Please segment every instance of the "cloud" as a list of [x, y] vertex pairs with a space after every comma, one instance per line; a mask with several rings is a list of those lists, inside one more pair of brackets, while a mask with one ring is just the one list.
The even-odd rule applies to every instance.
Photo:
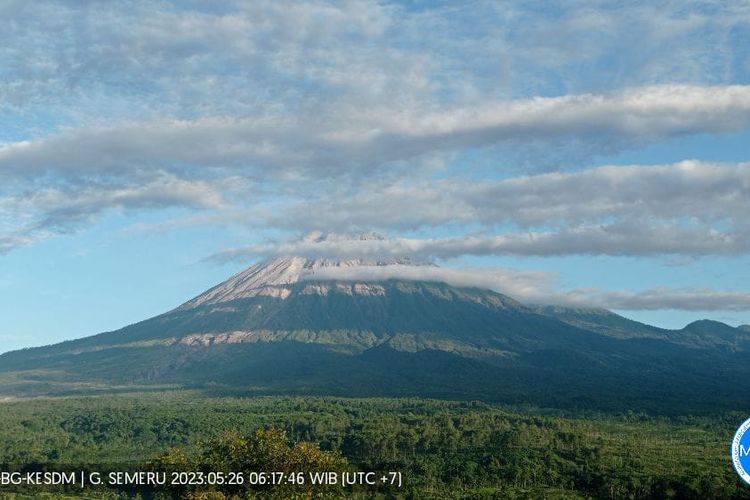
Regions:
[[375, 258], [410, 257], [425, 260], [439, 259], [444, 260], [470, 255], [477, 256], [494, 256], [505, 255], [538, 256], [591, 255], [638, 256], [678, 254], [691, 256], [745, 253], [750, 250], [750, 240], [746, 237], [710, 229], [686, 229], [674, 226], [644, 227], [637, 225], [619, 224], [621, 225], [579, 227], [552, 232], [537, 232], [511, 233], [500, 235], [470, 235], [441, 238], [392, 238], [381, 241], [332, 241], [314, 242], [303, 240], [294, 240], [276, 243], [262, 243], [224, 250], [210, 256], [208, 260], [218, 262], [245, 261], [251, 258], [275, 255], [295, 255], [330, 258], [355, 258], [359, 256]]
[[177, 206], [205, 208], [217, 208], [227, 204], [223, 191], [228, 181], [212, 182], [204, 180], [193, 180], [181, 179], [168, 174], [157, 174], [154, 178], [147, 180], [141, 184], [118, 185], [106, 184], [92, 184], [80, 186], [73, 190], [53, 189], [46, 189], [30, 193], [24, 197], [15, 199], [16, 209], [43, 211], [45, 221], [57, 220], [64, 223], [67, 218], [86, 217], [110, 208], [126, 208], [131, 209], [172, 207]]
[[550, 289], [556, 278], [555, 274], [542, 271], [522, 270], [495, 267], [491, 268], [463, 268], [459, 269], [443, 267], [418, 265], [398, 265], [376, 266], [328, 267], [316, 269], [314, 273], [303, 276], [307, 280], [349, 280], [380, 281], [392, 279], [397, 279], [417, 281], [436, 281], [443, 282], [460, 287], [475, 287], [489, 289], [494, 289], [515, 297], [525, 297], [538, 295], [540, 289]]
[[4, 254], [19, 247], [31, 244], [44, 239], [44, 236], [39, 234], [31, 234], [27, 230], [26, 234], [21, 235], [17, 234], [4, 234], [0, 235], [0, 255]]
[[225, 193], [244, 184], [240, 181], [225, 179], [215, 181], [182, 179], [163, 172], [158, 172], [153, 175], [139, 177], [138, 181], [86, 183], [63, 187], [45, 187], [0, 198], [0, 230], [0, 247], [0, 254], [62, 233], [71, 232], [103, 211], [115, 209], [126, 210], [161, 209], [172, 207], [201, 208], [219, 208], [227, 204]]
[[[104, 10], [89, 2], [11, 1], [0, 5], [3, 27], [0, 36], [0, 253], [83, 227], [110, 209], [129, 213], [178, 207], [191, 210], [186, 219], [158, 222], [164, 230], [191, 224], [287, 231], [380, 229], [392, 233], [415, 230], [440, 236], [354, 243], [294, 241], [262, 243], [218, 253], [214, 260], [238, 260], [277, 253], [344, 256], [407, 255], [443, 260], [466, 255], [651, 255], [690, 256], [744, 254], [750, 250], [750, 163], [714, 164], [692, 161], [675, 164], [590, 168], [597, 156], [675, 137], [745, 131], [750, 127], [750, 94], [747, 43], [750, 9], [745, 1], [603, 2], [473, 2], [469, 4], [260, 0], [252, 3], [221, 0], [209, 3], [183, 2], [111, 1]], [[695, 289], [642, 291], [558, 290], [552, 276], [486, 270], [438, 271], [444, 280], [488, 286], [497, 281], [521, 298], [546, 297], [565, 302], [643, 308], [656, 304], [675, 308], [745, 307], [742, 294]]]
[[[340, 6], [326, 2], [262, 1], [250, 3], [213, 1], [211, 6], [165, 1], [136, 1], [109, 1], [107, 10], [92, 8], [92, 4], [42, 0], [32, 7], [22, 2], [6, 2], [0, 11], [6, 23], [0, 38], [0, 56], [7, 61], [7, 84], [0, 91], [1, 100], [17, 106], [44, 105], [65, 108], [72, 107], [85, 113], [99, 107], [105, 116], [149, 114], [149, 109], [179, 115], [246, 111], [257, 107], [267, 95], [292, 105], [298, 85], [285, 88], [275, 84], [285, 77], [304, 86], [306, 72], [320, 72], [330, 64], [352, 62], [363, 53], [360, 46], [381, 35], [390, 23], [389, 9], [371, 2], [348, 2]], [[363, 78], [370, 74], [359, 69]]]
[[721, 83], [742, 72], [742, 46], [727, 35], [745, 31], [750, 15], [744, 1], [683, 1], [658, 4], [571, 1], [538, 3], [515, 0], [499, 4], [479, 0], [460, 6], [437, 3], [416, 6], [397, 2], [345, 2], [268, 0], [254, 2], [216, 1], [209, 6], [186, 2], [110, 1], [106, 10], [93, 8], [91, 4], [57, 1], [5, 2], [0, 11], [5, 22], [0, 38], [0, 56], [7, 61], [7, 84], [0, 89], [0, 101], [19, 105], [62, 105], [84, 110], [98, 105], [106, 114], [144, 112], [151, 108], [186, 115], [191, 111], [205, 114], [254, 110], [270, 99], [275, 107], [295, 107], [315, 97], [356, 98], [366, 103], [388, 99], [408, 102], [429, 92], [431, 98], [466, 100], [479, 95], [558, 95], [594, 89], [676, 82]]
[[610, 222], [614, 219], [692, 220], [704, 223], [728, 221], [736, 225], [742, 225], [750, 208], [750, 163], [713, 163], [697, 161], [684, 161], [675, 164], [651, 165], [607, 166], [574, 171], [495, 179], [470, 180], [456, 177], [424, 181], [399, 180], [394, 182], [369, 183], [357, 191], [341, 190], [323, 197], [299, 201], [289, 205], [275, 214], [268, 214], [270, 223], [277, 226], [307, 230], [340, 228], [377, 227], [384, 229], [415, 229], [457, 223], [478, 223], [488, 227], [500, 224], [513, 224], [523, 228], [562, 223], [571, 225]]
[[316, 176], [357, 171], [362, 175], [378, 167], [433, 152], [490, 146], [495, 144], [567, 139], [594, 142], [603, 138], [610, 145], [619, 141], [652, 140], [668, 136], [736, 130], [750, 127], [750, 86], [697, 87], [673, 85], [641, 88], [608, 94], [590, 94], [500, 102], [486, 102], [479, 106], [436, 111], [414, 110], [371, 109], [365, 114], [351, 108], [330, 121], [320, 121], [319, 117], [298, 117], [294, 119], [262, 116], [250, 118], [224, 117], [206, 117], [193, 120], [163, 120], [73, 128], [38, 139], [0, 144], [0, 175], [12, 178], [33, 178], [52, 172], [83, 175], [101, 172], [136, 171], [151, 166], [177, 173], [203, 170], [207, 167], [236, 167], [259, 178], [282, 178], [286, 175]]
[[[656, 179], [660, 193], [644, 180], [644, 194], [630, 205], [639, 215], [628, 222], [606, 220], [608, 210], [616, 220], [625, 211], [606, 200], [616, 181], [635, 186], [636, 180], [608, 180], [603, 173], [575, 177], [531, 179], [541, 194], [535, 196], [521, 178], [506, 183], [495, 181], [510, 171], [551, 169], [578, 158], [577, 168], [586, 168], [597, 154], [687, 134], [713, 134], [747, 129], [750, 125], [750, 86], [743, 84], [742, 49], [726, 33], [742, 33], [750, 17], [744, 2], [682, 2], [653, 6], [633, 4], [548, 3], [542, 16], [537, 5], [514, 1], [498, 5], [480, 1], [464, 6], [279, 0], [248, 3], [221, 0], [210, 5], [174, 2], [110, 2], [104, 11], [84, 2], [9, 2], [0, 7], [4, 22], [0, 48], [4, 84], [0, 88], [0, 203], [26, 213], [6, 230], [0, 220], [0, 232], [8, 242], [39, 235], [37, 225], [73, 228], [109, 208], [127, 211], [150, 207], [186, 206], [203, 210], [194, 220], [225, 222], [243, 226], [242, 213], [268, 221], [268, 226], [296, 230], [374, 227], [398, 231], [439, 225], [468, 225], [493, 235], [499, 222], [513, 225], [505, 241], [493, 243], [499, 252], [522, 253], [527, 229], [538, 240], [568, 240], [579, 236], [596, 239], [596, 233], [625, 234], [624, 225], [673, 228], [687, 233], [734, 237], [731, 228], [714, 233], [670, 220], [651, 221], [650, 212], [668, 211], [653, 201], [666, 193], [676, 206], [688, 206]], [[205, 188], [207, 200], [196, 194], [149, 201], [131, 192], [161, 174]], [[591, 186], [596, 203], [575, 205], [575, 184]], [[454, 158], [483, 148], [477, 171]], [[713, 224], [725, 201], [700, 205]], [[478, 180], [434, 179], [437, 170], [460, 173]], [[244, 196], [231, 196], [238, 179], [254, 187]], [[717, 244], [716, 248], [741, 247], [741, 243]], [[652, 178], [643, 168], [636, 176]], [[556, 223], [567, 227], [537, 227]]]
[[438, 137], [454, 141], [481, 142], [519, 138], [543, 138], [552, 136], [599, 135], [611, 134], [624, 137], [645, 137], [729, 130], [748, 127], [750, 107], [750, 87], [742, 85], [707, 87], [683, 85], [666, 85], [633, 88], [622, 91], [603, 94], [583, 94], [558, 97], [538, 97], [533, 99], [504, 102], [489, 102], [480, 107], [448, 110], [417, 115], [400, 114], [380, 117], [386, 131], [399, 132], [412, 137]]
[[558, 303], [575, 306], [580, 305], [603, 307], [608, 309], [631, 310], [661, 310], [704, 311], [750, 311], [750, 293], [741, 291], [732, 291], [703, 288], [694, 288], [676, 289], [668, 287], [660, 287], [641, 291], [607, 290], [586, 288], [574, 290], [558, 294], [553, 299]]
[[[215, 256], [217, 260], [240, 259], [277, 253], [352, 256], [361, 253], [369, 255], [410, 255], [427, 259], [448, 259], [465, 255], [509, 255], [532, 256], [593, 255], [635, 256], [666, 255], [685, 257], [740, 254], [750, 251], [750, 229], [746, 214], [750, 212], [750, 164], [686, 161], [667, 165], [608, 166], [571, 172], [512, 177], [507, 179], [475, 181], [453, 178], [421, 183], [398, 182], [367, 185], [357, 192], [338, 192], [332, 196], [243, 213], [229, 213], [223, 223], [221, 214], [210, 218], [185, 220], [181, 223], [242, 224], [305, 231], [354, 231], [377, 228], [388, 232], [428, 228], [448, 228], [455, 236], [439, 238], [394, 238], [382, 241], [356, 241], [352, 242], [295, 240], [257, 244], [225, 251]], [[474, 228], [477, 232], [467, 234], [466, 227]]]
[[[293, 201], [266, 189], [254, 187], [253, 205], [247, 209], [235, 204], [251, 186], [240, 178], [223, 178], [210, 181], [181, 179], [163, 172], [146, 184], [117, 186], [96, 182], [74, 190], [42, 189], [14, 200], [14, 204], [0, 200], [0, 210], [33, 213], [36, 209], [46, 212], [45, 220], [68, 218], [81, 219], [109, 208], [137, 209], [149, 206], [183, 206], [215, 209], [189, 218], [157, 223], [160, 231], [188, 225], [223, 225], [296, 230], [362, 230], [374, 228], [392, 231], [430, 227], [481, 227], [480, 234], [421, 240], [395, 238], [386, 242], [356, 242], [357, 248], [348, 249], [339, 242], [312, 243], [308, 241], [264, 244], [226, 251], [217, 259], [278, 253], [409, 253], [427, 258], [445, 259], [465, 255], [684, 255], [741, 254], [750, 250], [750, 228], [745, 218], [750, 209], [750, 165], [745, 163], [711, 163], [687, 161], [668, 165], [608, 166], [571, 172], [512, 177], [507, 179], [476, 181], [451, 178], [422, 183], [404, 181], [363, 184], [357, 192], [339, 190], [305, 201]], [[305, 185], [301, 186], [297, 199], [305, 196]]]
[[[305, 276], [306, 280], [350, 280], [379, 281], [391, 279], [444, 282], [459, 287], [475, 287], [494, 290], [512, 297], [526, 304], [550, 304], [574, 307], [590, 307], [632, 311], [655, 310], [710, 311], [750, 311], [750, 292], [694, 287], [677, 288], [659, 287], [642, 290], [624, 290], [583, 287], [564, 289], [560, 287], [558, 274], [553, 272], [495, 267], [442, 267], [431, 265], [416, 265], [394, 264], [382, 266], [357, 266], [325, 267]], [[386, 238], [373, 233], [362, 235], [330, 234], [314, 232], [303, 238], [278, 244], [270, 243], [225, 251], [211, 256], [210, 260], [222, 262], [274, 255], [291, 255], [324, 258], [386, 260], [395, 257], [408, 257], [416, 261], [434, 258], [450, 258], [468, 254], [479, 255], [498, 253], [498, 248], [509, 241], [507, 237], [491, 238], [452, 238], [423, 240], [400, 238]], [[651, 243], [655, 245], [669, 245], [670, 236], [661, 234], [654, 237]], [[707, 244], [703, 238], [693, 234], [692, 238], [699, 246]]]
[[453, 268], [430, 266], [387, 265], [389, 266], [333, 267], [322, 268], [303, 278], [307, 280], [347, 280], [380, 281], [394, 279], [444, 282], [457, 287], [474, 287], [494, 290], [510, 296], [527, 304], [551, 304], [575, 307], [590, 307], [633, 311], [640, 310], [725, 311], [750, 311], [750, 292], [693, 288], [678, 289], [662, 287], [638, 291], [610, 290], [595, 288], [578, 288], [570, 290], [559, 290], [557, 274], [551, 272], [492, 267], [474, 268]]

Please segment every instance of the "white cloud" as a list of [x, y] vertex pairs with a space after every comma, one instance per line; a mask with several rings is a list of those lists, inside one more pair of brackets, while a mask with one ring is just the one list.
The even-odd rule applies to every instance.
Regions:
[[608, 226], [586, 226], [560, 230], [555, 232], [529, 232], [498, 235], [469, 235], [441, 238], [392, 238], [381, 241], [332, 241], [314, 242], [298, 240], [276, 243], [262, 243], [224, 250], [213, 255], [208, 259], [219, 262], [240, 261], [259, 256], [280, 255], [298, 255], [314, 257], [353, 258], [360, 256], [379, 258], [406, 256], [426, 260], [439, 259], [444, 260], [468, 255], [481, 256], [515, 255], [528, 256], [599, 255], [629, 256], [664, 255], [674, 254], [691, 255], [739, 254], [750, 251], [750, 241], [747, 236], [721, 232], [713, 229], [687, 229], [675, 226], [649, 226], [621, 224]]
[[607, 166], [576, 171], [512, 177], [500, 180], [468, 180], [464, 178], [451, 178], [428, 181], [399, 180], [395, 182], [369, 183], [358, 191], [340, 190], [322, 197], [297, 202], [268, 217], [271, 224], [296, 229], [321, 229], [376, 226], [385, 229], [412, 229], [456, 223], [478, 223], [488, 227], [499, 224], [513, 224], [523, 228], [562, 223], [570, 225], [605, 223], [625, 219], [666, 221], [687, 220], [703, 223], [728, 222], [742, 226], [750, 209], [750, 163], [714, 163], [695, 161], [686, 161], [675, 164], [653, 165]]
[[[338, 191], [333, 195], [267, 209], [228, 213], [224, 221], [221, 216], [172, 222], [172, 226], [195, 223], [215, 224], [245, 224], [257, 227], [281, 227], [298, 231], [323, 230], [354, 231], [378, 228], [387, 231], [424, 228], [450, 228], [454, 237], [413, 239], [395, 238], [385, 241], [347, 243], [298, 241], [255, 245], [223, 252], [220, 259], [277, 253], [344, 254], [351, 257], [358, 253], [393, 255], [407, 254], [429, 258], [447, 259], [464, 255], [518, 255], [553, 256], [577, 254], [642, 256], [647, 255], [672, 255], [693, 256], [747, 253], [750, 249], [750, 225], [746, 222], [750, 208], [750, 163], [717, 164], [686, 160], [677, 164], [656, 165], [610, 166], [565, 173], [553, 173], [496, 180], [472, 181], [452, 178], [420, 183], [399, 182], [366, 185], [356, 192]], [[466, 234], [466, 227], [482, 229], [478, 234]]]
[[158, 172], [152, 175], [142, 176], [137, 181], [88, 183], [56, 188], [44, 187], [0, 198], [0, 255], [17, 247], [24, 246], [58, 234], [71, 231], [103, 211], [114, 209], [129, 210], [153, 209], [173, 207], [202, 208], [220, 208], [227, 204], [225, 193], [244, 185], [242, 180], [222, 179], [215, 181], [182, 179], [163, 172]]
[[[244, 211], [289, 229], [378, 226], [398, 230], [449, 224], [477, 225], [490, 235], [499, 221], [531, 230], [540, 239], [605, 238], [597, 233], [617, 234], [623, 226], [601, 218], [622, 216], [628, 203], [639, 216], [629, 223], [709, 234], [721, 252], [742, 245], [720, 241], [733, 232], [648, 220], [689, 203], [669, 190], [647, 166], [631, 175], [643, 179], [644, 195], [609, 195], [619, 182], [635, 187], [637, 180], [617, 180], [602, 170], [569, 177], [508, 181], [434, 181], [431, 160], [477, 148], [496, 148], [481, 161], [492, 179], [506, 172], [513, 154], [552, 157], [555, 167], [566, 162], [573, 150], [584, 169], [595, 154], [674, 136], [744, 130], [750, 126], [750, 86], [741, 84], [740, 50], [725, 33], [744, 29], [750, 15], [744, 2], [723, 2], [708, 9], [705, 2], [668, 3], [658, 6], [580, 2], [550, 3], [540, 17], [538, 7], [521, 2], [410, 6], [385, 2], [278, 1], [244, 3], [110, 2], [105, 10], [87, 4], [53, 1], [5, 3], [0, 7], [5, 26], [0, 36], [0, 54], [4, 83], [0, 88], [0, 203], [27, 198], [30, 214], [12, 218], [24, 221], [0, 233], [23, 239], [23, 228], [34, 229], [34, 220], [83, 221], [108, 208], [129, 210], [148, 206], [187, 206], [215, 210], [220, 204], [237, 222]], [[173, 200], [149, 201], [129, 192], [158, 173], [207, 185], [207, 200], [196, 193]], [[216, 181], [241, 178], [257, 181], [245, 197], [228, 196]], [[499, 252], [522, 252], [526, 236], [519, 231], [494, 244]], [[708, 214], [712, 225], [728, 203], [697, 202], [691, 213]], [[576, 204], [576, 186], [590, 185], [592, 204]], [[204, 221], [222, 220], [215, 212], [197, 215]], [[62, 198], [47, 210], [42, 196]], [[552, 221], [568, 228], [535, 227]], [[664, 178], [688, 177], [672, 169]], [[354, 198], [346, 195], [359, 186], [365, 186]], [[737, 200], [731, 216], [744, 206]], [[27, 193], [38, 193], [33, 204]]]
[[[594, 307], [625, 310], [750, 311], [750, 296], [749, 292], [693, 287], [678, 288], [660, 287], [642, 290], [624, 290], [583, 287], [564, 289], [560, 287], [558, 275], [552, 272], [492, 267], [462, 268], [415, 265], [389, 265], [385, 266], [360, 266], [323, 268], [304, 278], [310, 280], [353, 280], [376, 281], [396, 279], [445, 282], [455, 286], [491, 289], [509, 295], [525, 304], [552, 304], [576, 307]], [[520, 242], [506, 236], [490, 238], [469, 237], [463, 238], [419, 239], [373, 237], [363, 238], [337, 234], [312, 233], [304, 238], [280, 243], [268, 243], [223, 251], [210, 258], [216, 261], [240, 260], [273, 255], [289, 255], [325, 258], [387, 260], [394, 257], [407, 257], [423, 262], [433, 258], [448, 259], [468, 254], [483, 255], [519, 251], [524, 254], [545, 255], [546, 248], [553, 248], [552, 253], [566, 253], [568, 249], [553, 237], [541, 242], [532, 240]], [[602, 253], [630, 252], [633, 246], [641, 245], [637, 251], [643, 252], [645, 241], [634, 236], [624, 237], [618, 243], [607, 236]], [[693, 241], [697, 252], [716, 244], [705, 240], [705, 235], [692, 234], [676, 239], [680, 252], [685, 252], [685, 241]], [[649, 239], [648, 243], [662, 251], [675, 235], [659, 234]], [[571, 237], [568, 245], [580, 245], [590, 254], [598, 243]]]
[[549, 298], [557, 303], [574, 306], [579, 305], [625, 310], [663, 310], [667, 309], [689, 311], [750, 311], [750, 293], [742, 291], [719, 290], [704, 288], [692, 288], [676, 289], [668, 287], [660, 287], [641, 291], [609, 290], [586, 288], [559, 293]]
[[75, 128], [37, 139], [0, 144], [0, 176], [27, 178], [53, 172], [82, 175], [103, 172], [135, 171], [154, 165], [173, 172], [198, 171], [207, 167], [241, 166], [247, 174], [264, 178], [283, 178], [284, 174], [305, 175], [312, 177], [355, 172], [372, 174], [372, 169], [432, 152], [494, 145], [500, 143], [532, 142], [551, 139], [572, 139], [595, 142], [605, 137], [608, 144], [637, 139], [652, 140], [666, 136], [693, 133], [713, 133], [750, 127], [750, 86], [697, 87], [691, 86], [660, 86], [635, 89], [609, 94], [592, 94], [502, 102], [486, 102], [479, 106], [436, 111], [416, 110], [370, 109], [366, 114], [357, 109], [344, 110], [329, 122], [313, 116], [292, 119], [264, 116], [251, 118], [209, 117], [192, 120], [164, 120]]
[[[746, 253], [750, 249], [748, 164], [685, 163], [587, 169], [596, 155], [688, 134], [716, 134], [750, 129], [750, 89], [743, 41], [750, 18], [747, 2], [668, 1], [657, 6], [630, 2], [546, 2], [541, 16], [538, 5], [521, 2], [404, 6], [393, 2], [274, 1], [193, 3], [112, 1], [104, 10], [85, 2], [6, 2], [1, 5], [0, 62], [4, 72], [0, 95], [0, 253], [74, 229], [107, 210], [184, 207], [201, 210], [188, 221], [164, 222], [161, 227], [192, 222], [293, 230], [381, 228], [390, 231], [437, 228], [455, 236], [313, 247], [299, 242], [254, 245], [219, 254], [220, 260], [283, 252], [310, 254], [411, 254], [441, 260], [463, 255], [705, 255]], [[457, 162], [435, 167], [430, 161], [475, 150], [486, 148], [477, 169]], [[538, 172], [565, 164], [588, 170], [509, 178], [509, 168]], [[607, 299], [623, 305], [638, 300], [624, 292]], [[702, 293], [679, 291], [682, 303]], [[586, 294], [580, 290], [562, 299], [574, 302]], [[527, 162], [514, 167], [514, 154]], [[728, 305], [741, 300], [725, 295]]]
[[491, 267], [477, 268], [451, 268], [430, 266], [390, 265], [389, 266], [331, 267], [320, 269], [304, 278], [308, 280], [346, 280], [379, 281], [394, 279], [444, 282], [454, 286], [491, 289], [510, 296], [526, 304], [551, 304], [575, 307], [591, 307], [626, 310], [661, 310], [665, 309], [689, 311], [750, 311], [750, 292], [694, 288], [676, 289], [668, 287], [662, 287], [637, 291], [584, 288], [561, 290], [558, 285], [557, 275], [550, 272]]
[[4, 234], [0, 235], [0, 255], [4, 254], [21, 246], [32, 244], [45, 238], [45, 236], [38, 234], [34, 234], [30, 231], [26, 231], [24, 235], [14, 234]]
[[439, 137], [460, 140], [466, 136], [474, 135], [477, 143], [508, 139], [535, 139], [553, 136], [564, 136], [610, 134], [626, 137], [657, 137], [665, 135], [723, 131], [747, 127], [750, 120], [750, 87], [742, 85], [707, 87], [683, 85], [666, 85], [634, 88], [606, 94], [585, 94], [502, 102], [486, 102], [476, 108], [461, 108], [410, 116], [408, 112], [380, 117], [379, 124], [386, 133], [400, 133], [413, 137]]
[[550, 290], [557, 277], [551, 272], [520, 270], [505, 268], [463, 268], [459, 269], [443, 267], [418, 265], [412, 266], [404, 265], [380, 266], [325, 267], [315, 270], [314, 274], [305, 275], [306, 280], [349, 280], [380, 281], [392, 279], [397, 279], [417, 281], [436, 281], [443, 282], [460, 287], [475, 287], [487, 289], [493, 289], [515, 297], [525, 298], [531, 296], [538, 296], [541, 290]]

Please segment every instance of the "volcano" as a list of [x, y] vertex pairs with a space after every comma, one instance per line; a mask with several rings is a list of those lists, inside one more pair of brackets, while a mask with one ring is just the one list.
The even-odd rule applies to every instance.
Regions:
[[[407, 259], [336, 259], [290, 256], [272, 258], [254, 265], [169, 312], [122, 329], [55, 345], [12, 352], [0, 355], [0, 395], [51, 395], [164, 385], [259, 394], [323, 394], [345, 396], [421, 396], [499, 401], [508, 403], [610, 410], [640, 408], [651, 411], [699, 412], [704, 409], [737, 408], [737, 398], [750, 403], [746, 390], [738, 395], [731, 382], [747, 375], [742, 359], [750, 344], [750, 330], [709, 321], [694, 323], [681, 330], [665, 330], [639, 323], [605, 310], [526, 305], [492, 290], [453, 286], [444, 282], [398, 279], [399, 270], [432, 265]], [[386, 276], [379, 279], [345, 278], [357, 274]], [[383, 269], [388, 273], [350, 272]]]

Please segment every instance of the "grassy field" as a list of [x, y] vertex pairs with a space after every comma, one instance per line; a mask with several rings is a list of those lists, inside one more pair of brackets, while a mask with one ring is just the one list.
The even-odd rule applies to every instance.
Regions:
[[[216, 437], [229, 430], [249, 436], [259, 427], [284, 429], [291, 443], [308, 441], [319, 444], [321, 449], [340, 453], [354, 470], [403, 472], [404, 487], [376, 490], [380, 495], [418, 498], [471, 497], [536, 498], [750, 498], [750, 489], [740, 482], [731, 466], [728, 449], [732, 434], [744, 417], [738, 414], [704, 417], [655, 418], [641, 414], [603, 415], [500, 407], [477, 402], [458, 402], [405, 398], [370, 398], [366, 399], [279, 397], [242, 397], [191, 391], [170, 391], [51, 399], [7, 400], [0, 404], [0, 461], [8, 468], [31, 467], [140, 467], [170, 448], [177, 448], [197, 466], [206, 467], [201, 458]], [[95, 496], [130, 496], [134, 491], [107, 491], [87, 492]], [[273, 495], [273, 490], [248, 491], [252, 494]], [[367, 490], [342, 492], [365, 495]], [[4, 494], [10, 498], [13, 489], [7, 487]]]

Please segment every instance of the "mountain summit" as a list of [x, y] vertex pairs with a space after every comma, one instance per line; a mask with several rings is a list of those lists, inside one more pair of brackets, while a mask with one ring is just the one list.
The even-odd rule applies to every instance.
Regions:
[[340, 259], [318, 255], [275, 256], [252, 266], [167, 313], [115, 331], [56, 345], [13, 352], [0, 356], [0, 395], [64, 394], [119, 387], [165, 384], [259, 393], [362, 395], [416, 395], [606, 409], [661, 408], [666, 400], [678, 412], [737, 407], [737, 396], [728, 380], [743, 380], [747, 370], [741, 361], [750, 344], [750, 331], [714, 322], [702, 322], [681, 330], [664, 330], [629, 320], [608, 311], [551, 307], [528, 307], [505, 295], [490, 290], [452, 286], [443, 282], [402, 278], [399, 271], [432, 264], [415, 262], [405, 257]]
[[308, 234], [299, 241], [304, 245], [309, 245], [311, 256], [275, 256], [251, 266], [182, 305], [180, 309], [187, 309], [202, 305], [233, 301], [256, 296], [269, 296], [284, 299], [290, 295], [291, 285], [307, 280], [330, 279], [331, 274], [346, 275], [346, 271], [356, 268], [381, 268], [387, 266], [430, 266], [434, 264], [414, 260], [408, 256], [381, 258], [339, 258], [328, 255], [321, 255], [332, 246], [339, 248], [345, 244], [368, 242], [387, 242], [384, 236], [372, 232], [353, 235], [340, 233], [325, 233], [317, 231]]
[[191, 308], [201, 305], [232, 301], [262, 295], [283, 298], [289, 297], [291, 289], [290, 285], [304, 281], [316, 279], [319, 275], [326, 276], [326, 271], [334, 269], [347, 269], [362, 267], [429, 265], [425, 263], [416, 264], [410, 258], [397, 258], [376, 260], [370, 259], [345, 259], [294, 257], [277, 257], [263, 261], [244, 270], [222, 283], [212, 288], [182, 305], [181, 308]]

